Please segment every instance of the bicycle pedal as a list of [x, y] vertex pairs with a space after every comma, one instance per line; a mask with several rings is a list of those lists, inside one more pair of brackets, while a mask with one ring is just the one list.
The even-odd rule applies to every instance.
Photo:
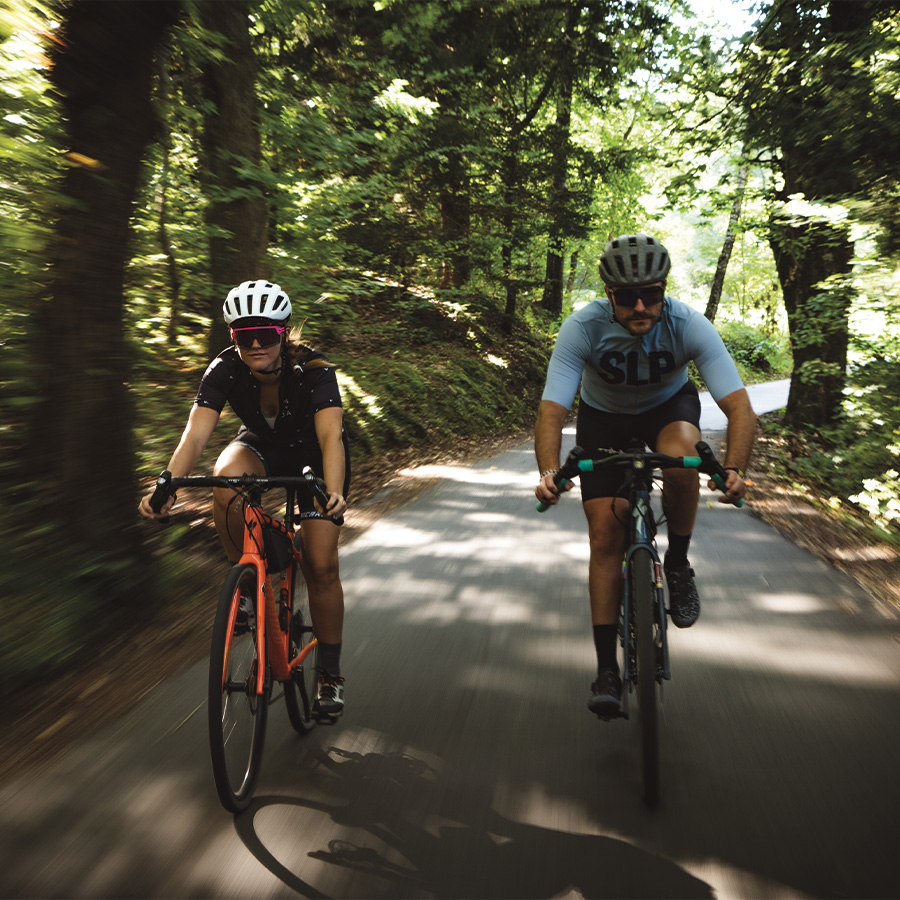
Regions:
[[341, 716], [322, 716], [320, 717], [315, 717], [315, 721], [320, 725], [333, 726], [340, 717]]

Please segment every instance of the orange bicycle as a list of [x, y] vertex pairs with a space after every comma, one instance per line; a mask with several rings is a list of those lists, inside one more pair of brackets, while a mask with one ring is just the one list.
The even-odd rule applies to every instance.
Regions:
[[[268, 707], [275, 683], [281, 683], [290, 725], [302, 735], [317, 724], [312, 709], [317, 683], [317, 646], [305, 591], [298, 590], [303, 552], [294, 543], [294, 509], [297, 490], [309, 490], [324, 509], [328, 499], [323, 482], [306, 466], [302, 476], [196, 476], [174, 477], [163, 471], [149, 505], [158, 512], [178, 487], [230, 487], [241, 500], [245, 524], [242, 556], [229, 573], [221, 592], [213, 630], [208, 683], [208, 728], [214, 780], [222, 805], [234, 813], [248, 807], [260, 772], [266, 729]], [[262, 493], [272, 487], [286, 490], [283, 523], [262, 510]], [[341, 516], [332, 519], [340, 525]]]

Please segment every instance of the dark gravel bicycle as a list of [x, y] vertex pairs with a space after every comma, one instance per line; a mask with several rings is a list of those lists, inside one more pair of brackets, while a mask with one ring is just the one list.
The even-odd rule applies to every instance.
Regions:
[[[600, 449], [591, 454], [577, 446], [572, 451], [553, 480], [560, 489], [582, 473], [614, 468], [623, 471], [626, 476], [620, 496], [628, 498], [630, 513], [621, 522], [627, 533], [628, 545], [623, 559], [624, 589], [619, 618], [619, 641], [624, 656], [622, 668], [623, 700], [620, 717], [629, 718], [628, 696], [636, 691], [640, 716], [644, 799], [648, 806], [658, 805], [660, 791], [660, 775], [657, 691], [671, 677], [667, 639], [665, 594], [662, 564], [655, 543], [657, 524], [650, 498], [657, 472], [673, 468], [692, 468], [710, 476], [719, 489], [724, 491], [727, 474], [708, 445], [703, 441], [696, 443], [697, 457], [672, 457], [639, 449], [621, 451]], [[550, 506], [538, 502], [537, 511], [544, 512]]]

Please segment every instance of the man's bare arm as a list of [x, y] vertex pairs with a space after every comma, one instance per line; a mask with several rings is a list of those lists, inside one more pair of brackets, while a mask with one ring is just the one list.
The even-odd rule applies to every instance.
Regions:
[[743, 471], [748, 467], [757, 427], [757, 418], [752, 408], [746, 389], [741, 389], [728, 395], [718, 402], [719, 407], [725, 414], [728, 420], [727, 431], [727, 449], [724, 466], [738, 468]]

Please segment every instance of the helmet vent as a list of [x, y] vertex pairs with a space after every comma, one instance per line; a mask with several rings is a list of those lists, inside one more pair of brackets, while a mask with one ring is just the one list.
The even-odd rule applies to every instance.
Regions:
[[291, 316], [292, 310], [289, 298], [279, 285], [265, 281], [258, 280], [243, 283], [229, 292], [223, 307], [225, 322], [229, 325], [237, 319], [254, 317], [267, 318], [277, 322], [283, 322]]
[[599, 272], [606, 285], [639, 285], [665, 281], [671, 266], [670, 258], [664, 246], [656, 239], [644, 234], [622, 235], [608, 242], [599, 261]]

